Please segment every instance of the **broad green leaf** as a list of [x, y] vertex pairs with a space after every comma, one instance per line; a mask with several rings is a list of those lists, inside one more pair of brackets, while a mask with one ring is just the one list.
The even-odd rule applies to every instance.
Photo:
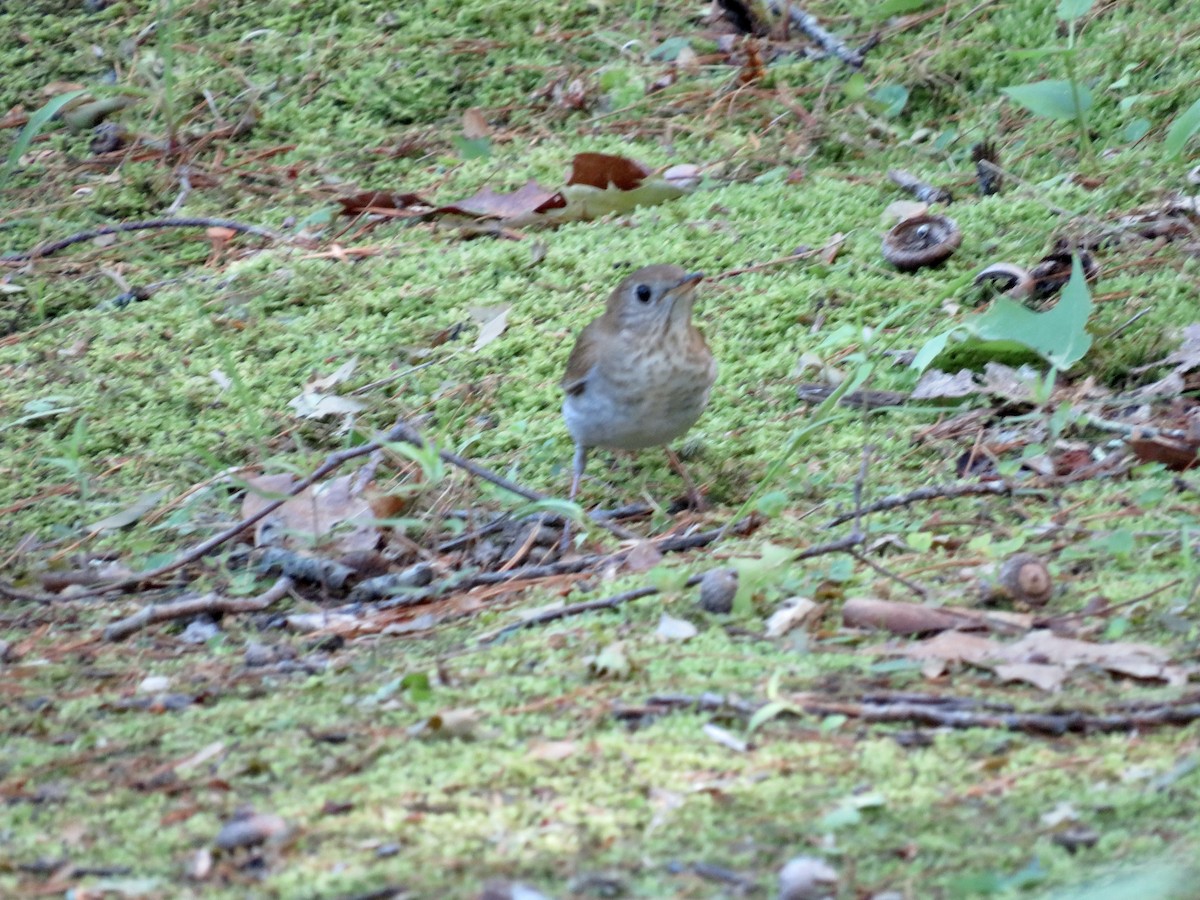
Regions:
[[954, 143], [958, 137], [958, 132], [956, 128], [951, 127], [939, 135], [935, 140], [933, 145], [935, 150], [944, 151]]
[[415, 672], [407, 674], [400, 679], [400, 687], [405, 688], [414, 701], [423, 701], [432, 698], [432, 688], [428, 674], [424, 672]]
[[1035, 312], [1007, 298], [997, 298], [986, 312], [968, 325], [974, 335], [984, 341], [1016, 341], [1032, 349], [1057, 368], [1066, 369], [1083, 358], [1093, 341], [1085, 328], [1093, 306], [1078, 257], [1074, 257], [1072, 265], [1072, 275], [1057, 304], [1047, 312]]
[[[1012, 100], [1035, 114], [1051, 118], [1068, 120], [1076, 118], [1078, 112], [1070, 81], [1061, 80], [1047, 80], [1028, 84], [1011, 86], [1001, 89]], [[1084, 112], [1092, 106], [1092, 92], [1083, 84], [1078, 84], [1079, 105]]]
[[1080, 18], [1088, 13], [1093, 6], [1094, 0], [1060, 0], [1057, 10], [1057, 17], [1065, 21], [1070, 21]]
[[586, 521], [586, 515], [581, 507], [576, 503], [563, 499], [547, 497], [541, 500], [523, 504], [510, 512], [511, 516], [516, 519], [521, 519], [541, 513], [545, 513], [568, 519], [576, 523], [582, 523]]
[[1147, 95], [1139, 93], [1129, 95], [1121, 99], [1118, 103], [1119, 110], [1123, 113], [1127, 113], [1134, 105], [1146, 99]]
[[689, 47], [689, 39], [681, 36], [675, 36], [665, 40], [656, 48], [647, 55], [650, 59], [658, 61], [671, 62], [676, 60], [684, 49]]
[[949, 340], [960, 328], [955, 328], [934, 336], [925, 342], [912, 361], [911, 367], [922, 373], [936, 357], [940, 355], [945, 348]]
[[1152, 124], [1148, 119], [1142, 118], [1136, 118], [1128, 123], [1122, 131], [1122, 136], [1123, 140], [1130, 143], [1134, 143], [1141, 140], [1150, 131]]
[[20, 158], [43, 128], [61, 109], [73, 100], [88, 92], [86, 89], [78, 89], [55, 96], [32, 115], [16, 139], [5, 162], [4, 168], [0, 173], [0, 187], [2, 187], [19, 163]]
[[893, 16], [901, 15], [915, 11], [929, 5], [932, 0], [884, 0], [874, 11], [874, 18], [878, 21], [884, 20]]
[[909, 98], [909, 91], [905, 86], [898, 84], [886, 84], [871, 92], [871, 98], [883, 107], [881, 114], [888, 118], [894, 117], [904, 110]]
[[867, 95], [867, 85], [865, 76], [860, 72], [856, 72], [848, 78], [844, 84], [842, 89], [845, 96], [849, 101], [854, 102], [862, 100]]
[[451, 142], [459, 152], [460, 157], [464, 161], [490, 158], [492, 151], [491, 139], [487, 137], [473, 138], [468, 138], [461, 136], [452, 136]]
[[1188, 142], [1200, 129], [1200, 99], [1198, 99], [1172, 123], [1164, 140], [1165, 149], [1169, 155], [1175, 156], [1180, 154]]
[[789, 495], [786, 491], [778, 490], [764, 494], [756, 503], [756, 510], [766, 518], [774, 518], [781, 514], [788, 506], [790, 499]]

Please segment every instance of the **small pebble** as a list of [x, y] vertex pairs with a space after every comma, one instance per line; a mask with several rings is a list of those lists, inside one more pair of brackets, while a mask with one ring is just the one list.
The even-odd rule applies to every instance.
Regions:
[[276, 655], [274, 649], [268, 645], [256, 642], [252, 642], [247, 644], [244, 655], [244, 662], [247, 667], [259, 667], [268, 665], [276, 660]]
[[286, 837], [290, 829], [283, 817], [273, 814], [254, 814], [246, 817], [234, 819], [222, 826], [215, 839], [215, 845], [219, 850], [228, 851], [243, 847], [254, 846], [268, 841], [279, 842]]
[[216, 623], [209, 617], [205, 615], [193, 619], [179, 636], [179, 640], [185, 643], [196, 645], [203, 644], [220, 634], [220, 630]]
[[164, 693], [170, 686], [171, 682], [169, 678], [164, 676], [147, 676], [138, 686], [138, 693]]
[[783, 866], [779, 874], [779, 900], [818, 900], [832, 895], [836, 890], [838, 878], [837, 872], [822, 860], [814, 857], [800, 856], [792, 859]]

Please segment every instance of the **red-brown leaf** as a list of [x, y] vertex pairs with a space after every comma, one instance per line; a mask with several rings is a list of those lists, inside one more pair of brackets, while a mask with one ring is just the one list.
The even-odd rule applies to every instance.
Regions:
[[416, 215], [430, 210], [433, 206], [416, 194], [381, 191], [365, 191], [352, 196], [336, 199], [342, 207], [342, 215], [356, 215], [369, 212], [374, 213], [392, 211], [406, 215]]
[[601, 190], [607, 189], [611, 186], [621, 190], [632, 190], [638, 187], [652, 172], [640, 163], [624, 157], [598, 153], [580, 153], [574, 157], [567, 185], [589, 185]]

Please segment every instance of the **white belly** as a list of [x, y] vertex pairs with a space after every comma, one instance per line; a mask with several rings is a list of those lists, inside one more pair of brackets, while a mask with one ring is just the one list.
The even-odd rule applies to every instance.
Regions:
[[710, 387], [715, 376], [715, 364], [708, 378], [673, 379], [653, 390], [640, 392], [635, 398], [616, 402], [613, 391], [598, 372], [592, 372], [582, 393], [564, 397], [563, 414], [568, 430], [575, 442], [585, 447], [599, 447], [627, 450], [636, 450], [667, 444], [686, 433], [698, 419], [706, 406]]

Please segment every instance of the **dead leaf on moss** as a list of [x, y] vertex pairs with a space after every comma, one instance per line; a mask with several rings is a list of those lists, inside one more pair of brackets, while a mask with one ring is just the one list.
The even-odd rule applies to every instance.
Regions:
[[[287, 546], [298, 540], [306, 545], [328, 537], [333, 529], [342, 524], [359, 520], [359, 528], [369, 530], [368, 542], [377, 543], [379, 536], [373, 525], [373, 515], [367, 498], [356, 489], [354, 475], [345, 475], [311, 486], [288, 500], [257, 524], [255, 535], [255, 545]], [[242, 505], [242, 517], [251, 517], [290, 489], [297, 479], [290, 474], [272, 474], [247, 479], [248, 489]], [[352, 532], [341, 537], [338, 543], [342, 550], [362, 549], [362, 536]]]
[[510, 227], [592, 219], [615, 212], [626, 212], [638, 206], [658, 204], [681, 196], [695, 188], [699, 181], [700, 167], [689, 164], [675, 165], [657, 173], [640, 162], [621, 156], [597, 153], [581, 153], [574, 157], [566, 186], [560, 191], [548, 190], [531, 179], [513, 193], [498, 193], [488, 185], [469, 197], [441, 205], [432, 204], [418, 194], [409, 192], [366, 191], [337, 200], [345, 215], [369, 214], [402, 218], [451, 215], [494, 221]]
[[1191, 468], [1197, 464], [1197, 454], [1200, 449], [1200, 439], [1174, 438], [1159, 434], [1150, 434], [1142, 435], [1135, 432], [1128, 440], [1128, 445], [1141, 462], [1160, 463], [1175, 471], [1183, 471]]
[[328, 376], [310, 378], [300, 394], [287, 403], [299, 417], [318, 420], [331, 416], [351, 416], [365, 409], [366, 405], [358, 400], [326, 392], [331, 388], [347, 378], [355, 371], [357, 359], [352, 358]]
[[471, 141], [491, 136], [491, 129], [482, 111], [473, 107], [464, 112], [462, 121], [463, 125], [463, 136]]
[[497, 306], [487, 307], [474, 307], [469, 309], [469, 313], [474, 320], [480, 324], [480, 331], [472, 348], [472, 352], [477, 352], [497, 339], [505, 330], [507, 326], [507, 316], [512, 307], [510, 303]]
[[486, 186], [472, 196], [437, 208], [433, 211], [440, 214], [454, 214], [487, 219], [497, 219], [506, 221], [523, 220], [527, 217], [563, 208], [567, 204], [559, 192], [547, 190], [531, 179], [515, 192], [504, 194], [498, 193]]
[[566, 759], [577, 753], [578, 747], [575, 741], [567, 740], [558, 740], [556, 741], [538, 741], [531, 744], [526, 751], [526, 758], [536, 760], [551, 762], [558, 762]]
[[[1186, 683], [1189, 673], [1186, 667], [1171, 664], [1166, 650], [1151, 644], [1123, 642], [1101, 644], [1070, 638], [1062, 638], [1045, 629], [1034, 631], [1012, 644], [986, 637], [951, 630], [904, 648], [880, 648], [881, 652], [902, 656], [929, 663], [943, 664], [964, 662], [978, 667], [990, 669], [1005, 680], [1023, 680], [1049, 691], [1058, 690], [1072, 669], [1087, 666], [1142, 680], [1163, 681], [1174, 686]], [[940, 675], [939, 666], [933, 665], [927, 671]]]
[[674, 617], [664, 612], [660, 616], [659, 624], [655, 631], [655, 635], [661, 639], [669, 641], [682, 642], [696, 636], [698, 630], [696, 626], [686, 620]]
[[390, 217], [412, 217], [426, 215], [434, 211], [436, 207], [417, 194], [413, 193], [378, 191], [364, 191], [349, 197], [338, 198], [336, 202], [342, 206], [342, 215], [354, 215], [369, 214]]
[[817, 618], [823, 607], [808, 598], [802, 597], [793, 597], [784, 601], [780, 608], [771, 615], [766, 624], [765, 631], [766, 636], [772, 638], [781, 637], [793, 629], [807, 622]]

